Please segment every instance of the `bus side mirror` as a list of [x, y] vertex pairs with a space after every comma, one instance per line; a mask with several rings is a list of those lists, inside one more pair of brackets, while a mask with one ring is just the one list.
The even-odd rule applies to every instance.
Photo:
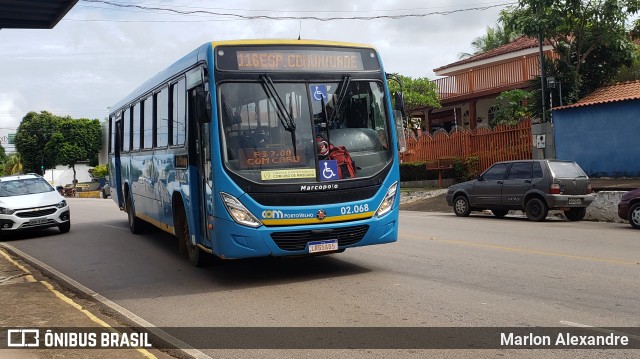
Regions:
[[207, 123], [211, 121], [212, 108], [211, 103], [211, 97], [210, 92], [205, 90], [204, 86], [198, 86], [195, 90], [195, 112], [196, 120], [200, 123]]
[[405, 115], [404, 108], [405, 108], [404, 101], [403, 97], [401, 92], [396, 92], [393, 94], [394, 98], [394, 102], [395, 104], [394, 109], [401, 112], [403, 115], [404, 116]]

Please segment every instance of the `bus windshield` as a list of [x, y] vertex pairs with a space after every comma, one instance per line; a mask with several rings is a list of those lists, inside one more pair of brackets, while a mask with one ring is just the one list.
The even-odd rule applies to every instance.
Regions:
[[[219, 113], [221, 128], [221, 147], [223, 160], [227, 169], [249, 180], [260, 183], [296, 183], [371, 177], [380, 172], [392, 159], [392, 152], [388, 145], [390, 139], [388, 114], [386, 113], [383, 82], [354, 80], [346, 76], [341, 80], [330, 82], [272, 82], [267, 78], [260, 82], [225, 82], [219, 85]], [[331, 155], [326, 152], [344, 147], [355, 165], [355, 176], [327, 176], [322, 174], [336, 169], [335, 165], [330, 166]]]

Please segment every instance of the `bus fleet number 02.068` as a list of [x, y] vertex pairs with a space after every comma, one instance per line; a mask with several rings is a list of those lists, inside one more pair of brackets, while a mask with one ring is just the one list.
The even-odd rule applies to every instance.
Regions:
[[369, 205], [367, 204], [360, 204], [362, 205], [357, 205], [341, 207], [340, 211], [342, 215], [350, 214], [354, 214], [368, 212], [369, 210]]

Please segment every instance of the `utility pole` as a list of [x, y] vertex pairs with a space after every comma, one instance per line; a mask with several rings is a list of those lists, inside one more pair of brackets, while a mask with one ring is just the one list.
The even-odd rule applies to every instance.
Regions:
[[546, 111], [547, 105], [546, 101], [545, 80], [545, 68], [544, 63], [543, 42], [543, 38], [541, 29], [539, 29], [538, 37], [539, 45], [540, 68], [541, 90], [542, 114], [542, 123], [546, 122]]

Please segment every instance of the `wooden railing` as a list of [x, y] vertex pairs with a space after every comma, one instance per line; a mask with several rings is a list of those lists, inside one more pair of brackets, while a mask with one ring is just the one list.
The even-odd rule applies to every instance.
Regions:
[[437, 87], [440, 100], [443, 100], [489, 90], [526, 83], [526, 82], [539, 76], [539, 58], [532, 54], [531, 56], [519, 58], [508, 62], [471, 70], [457, 75], [433, 80]]
[[532, 144], [531, 121], [525, 120], [514, 126], [499, 126], [494, 129], [486, 128], [481, 128], [471, 131], [459, 130], [451, 133], [439, 132], [434, 135], [424, 134], [418, 138], [408, 137], [406, 143], [407, 151], [400, 155], [402, 162], [427, 161], [449, 158], [459, 158], [464, 160], [469, 157], [478, 157], [478, 170], [482, 172], [494, 163], [499, 161], [525, 159], [532, 159]]

